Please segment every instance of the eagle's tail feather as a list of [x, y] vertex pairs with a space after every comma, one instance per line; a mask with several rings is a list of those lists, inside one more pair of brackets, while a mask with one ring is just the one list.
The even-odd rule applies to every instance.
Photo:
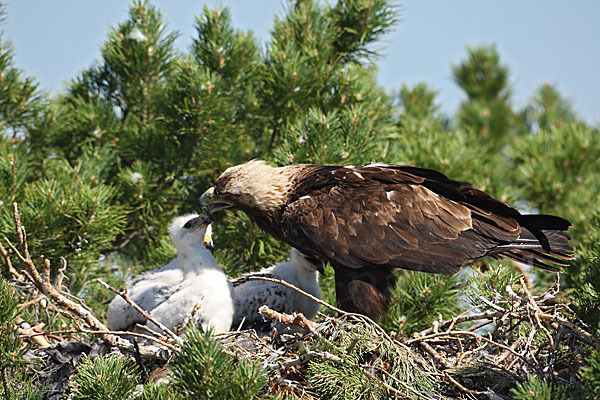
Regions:
[[546, 215], [522, 215], [523, 219], [519, 221], [522, 227], [522, 231], [519, 239], [512, 243], [498, 246], [489, 253], [492, 257], [499, 258], [504, 257], [539, 268], [550, 271], [558, 271], [557, 266], [565, 266], [569, 265], [569, 260], [573, 259], [573, 249], [569, 243], [570, 237], [568, 233], [564, 231], [570, 226], [569, 222], [563, 218]]
[[542, 214], [526, 214], [524, 215], [520, 215], [517, 219], [520, 224], [525, 227], [531, 230], [544, 230], [561, 231], [565, 231], [572, 225], [569, 221], [563, 218], [557, 216]]
[[514, 261], [525, 264], [533, 266], [544, 270], [558, 273], [559, 269], [551, 265], [541, 261], [536, 258], [529, 256], [527, 256], [520, 252], [516, 251], [511, 251], [500, 254], [492, 256], [497, 259], [502, 258], [507, 258]]

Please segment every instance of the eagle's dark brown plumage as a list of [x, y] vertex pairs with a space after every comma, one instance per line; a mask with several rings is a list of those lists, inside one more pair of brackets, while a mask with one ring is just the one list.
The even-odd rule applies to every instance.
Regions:
[[241, 209], [264, 230], [308, 255], [330, 262], [335, 271], [337, 301], [340, 308], [378, 319], [386, 309], [390, 290], [394, 282], [392, 270], [397, 268], [434, 273], [451, 274], [457, 272], [464, 263], [483, 256], [504, 257], [550, 271], [556, 271], [555, 265], [566, 265], [572, 254], [567, 231], [570, 224], [567, 220], [552, 215], [522, 215], [514, 208], [465, 182], [455, 181], [436, 171], [416, 167], [376, 164], [360, 167], [303, 164], [274, 168], [261, 161], [251, 162], [228, 169], [202, 197], [201, 202], [214, 210], [228, 208]]

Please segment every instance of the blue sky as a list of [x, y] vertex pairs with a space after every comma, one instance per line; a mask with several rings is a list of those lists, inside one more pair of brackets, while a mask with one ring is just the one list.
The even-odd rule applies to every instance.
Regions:
[[[532, 95], [534, 90], [546, 82], [554, 84], [572, 102], [577, 113], [591, 123], [600, 123], [600, 1], [591, 0], [555, 1], [529, 0], [509, 0], [495, 1], [473, 0], [447, 1], [404, 0], [400, 2], [402, 21], [380, 46], [379, 83], [389, 91], [400, 89], [402, 83], [412, 84], [424, 80], [440, 93], [438, 99], [444, 112], [453, 113], [465, 96], [452, 80], [451, 67], [466, 57], [466, 45], [496, 44], [503, 61], [509, 67], [514, 106], [522, 107]], [[100, 46], [110, 27], [126, 19], [129, 2], [125, 0], [82, 1], [78, 0], [6, 0], [8, 14], [6, 23], [0, 28], [15, 46], [17, 66], [30, 75], [36, 77], [42, 88], [52, 91], [61, 89], [66, 81], [93, 63], [100, 55]], [[177, 45], [187, 50], [194, 34], [194, 16], [200, 13], [204, 4], [211, 6], [221, 4], [231, 9], [235, 25], [244, 30], [252, 30], [263, 43], [267, 41], [274, 17], [284, 13], [285, 0], [227, 0], [215, 1], [153, 0], [154, 4], [162, 10], [169, 27], [182, 33]]]

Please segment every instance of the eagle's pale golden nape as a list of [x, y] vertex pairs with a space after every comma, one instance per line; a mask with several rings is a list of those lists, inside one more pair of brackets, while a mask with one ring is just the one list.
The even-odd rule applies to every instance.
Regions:
[[391, 287], [394, 283], [392, 271], [397, 268], [434, 273], [453, 274], [466, 262], [485, 256], [509, 259], [550, 271], [558, 271], [557, 267], [567, 265], [573, 254], [566, 231], [571, 224], [565, 219], [549, 215], [523, 215], [516, 209], [465, 182], [455, 181], [436, 171], [416, 167], [380, 164], [354, 167], [348, 166], [301, 164], [275, 168], [262, 161], [256, 160], [227, 169], [201, 198], [201, 204], [213, 211], [229, 208], [243, 211], [264, 230], [310, 257], [331, 263], [336, 272], [336, 298], [341, 309], [365, 314], [377, 320], [386, 309]]

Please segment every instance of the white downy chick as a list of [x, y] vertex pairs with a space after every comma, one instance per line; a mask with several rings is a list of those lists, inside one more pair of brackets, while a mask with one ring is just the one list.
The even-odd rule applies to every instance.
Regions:
[[[201, 216], [188, 221], [185, 226], [189, 226], [190, 232], [198, 232], [198, 241], [190, 244], [178, 256], [185, 265], [184, 269], [195, 272], [185, 277], [180, 284], [172, 288], [164, 301], [153, 309], [150, 313], [153, 318], [172, 330], [177, 326], [183, 323], [188, 317], [193, 316], [191, 321], [199, 325], [204, 331], [211, 329], [216, 333], [228, 331], [231, 325], [234, 311], [233, 304], [233, 290], [232, 286], [223, 270], [219, 267], [211, 253], [205, 246], [206, 231], [209, 225], [207, 217]], [[161, 331], [154, 323], [147, 321], [147, 326], [152, 330]]]
[[270, 322], [265, 321], [258, 311], [259, 306], [265, 305], [274, 310], [285, 313], [300, 312], [309, 319], [314, 318], [319, 310], [319, 304], [303, 295], [291, 289], [276, 283], [259, 280], [247, 280], [251, 276], [265, 276], [285, 281], [320, 299], [321, 291], [318, 282], [318, 269], [323, 266], [311, 263], [298, 249], [292, 248], [289, 261], [280, 263], [253, 273], [243, 275], [233, 281], [235, 311], [232, 325], [232, 329], [243, 328], [263, 331], [270, 326]]
[[[197, 267], [206, 260], [200, 260], [196, 262], [187, 262], [195, 247], [203, 244], [205, 229], [192, 229], [198, 225], [192, 222], [198, 218], [198, 214], [187, 214], [173, 218], [168, 230], [178, 253], [177, 257], [163, 267], [141, 274], [127, 282], [128, 295], [134, 302], [147, 311], [151, 311], [168, 298], [174, 288], [182, 282], [191, 278], [197, 273]], [[107, 313], [107, 323], [111, 330], [126, 330], [136, 323], [144, 323], [145, 319], [120, 296], [116, 296], [110, 304]]]

